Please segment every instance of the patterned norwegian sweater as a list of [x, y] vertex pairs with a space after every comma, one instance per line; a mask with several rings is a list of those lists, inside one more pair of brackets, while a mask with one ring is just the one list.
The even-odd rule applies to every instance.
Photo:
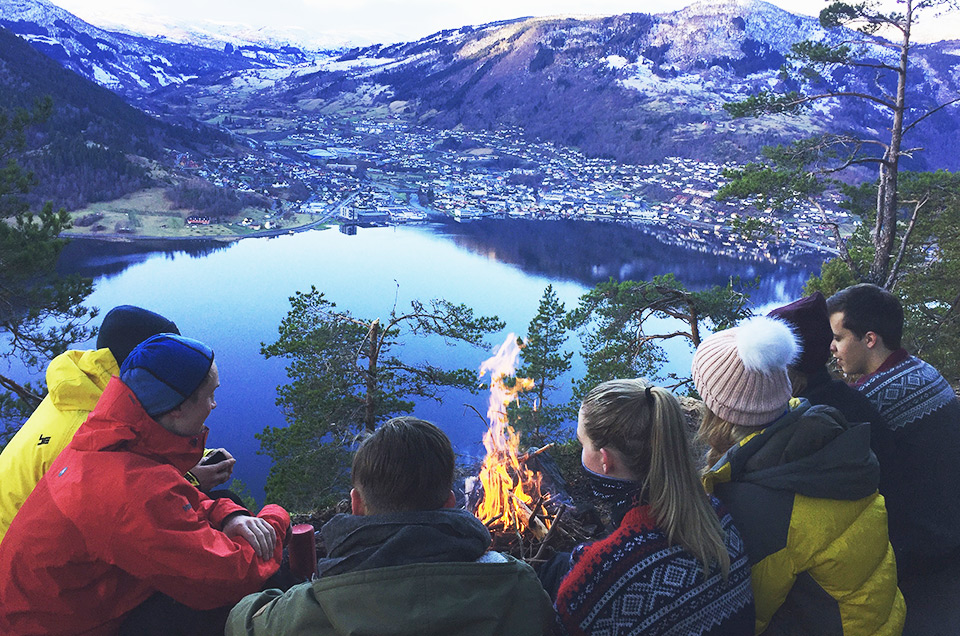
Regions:
[[728, 580], [724, 582], [717, 566], [704, 580], [702, 563], [678, 545], [671, 546], [662, 532], [656, 527], [649, 506], [636, 506], [627, 512], [618, 529], [605, 539], [577, 547], [572, 556], [574, 565], [561, 584], [556, 602], [558, 633], [571, 635], [628, 634], [687, 636], [752, 636], [754, 632], [754, 609], [749, 567], [744, 546], [730, 516], [722, 508], [719, 500], [711, 496], [711, 503], [721, 519], [731, 563]]
[[890, 540], [897, 554], [898, 566], [909, 565], [911, 561], [932, 561], [960, 547], [960, 482], [957, 478], [955, 465], [960, 454], [960, 402], [952, 388], [933, 366], [899, 349], [887, 359], [877, 372], [861, 380], [856, 387], [879, 409], [887, 428], [885, 443], [873, 444], [882, 472], [881, 485], [888, 512]]

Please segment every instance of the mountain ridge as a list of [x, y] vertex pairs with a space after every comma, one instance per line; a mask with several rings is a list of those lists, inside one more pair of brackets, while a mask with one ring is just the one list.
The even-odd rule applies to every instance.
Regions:
[[187, 82], [198, 77], [253, 68], [266, 68], [305, 61], [308, 57], [297, 48], [278, 49], [250, 46], [231, 47], [230, 52], [189, 44], [180, 44], [102, 29], [86, 22], [46, 0], [6, 0], [0, 7], [0, 24], [30, 42], [34, 47], [66, 68], [92, 81], [133, 98], [166, 86]]
[[151, 164], [173, 164], [173, 154], [186, 151], [200, 153], [214, 148], [221, 150], [232, 143], [226, 134], [192, 123], [190, 129], [165, 123], [129, 104], [119, 95], [64, 68], [6, 29], [0, 26], [0, 93], [4, 96], [3, 109], [29, 108], [46, 96], [53, 96], [53, 110], [49, 119], [28, 132], [26, 151], [18, 157], [19, 161], [36, 173], [38, 185], [26, 199], [36, 207], [49, 198], [71, 210], [92, 201], [112, 199], [152, 185]]
[[[243, 57], [223, 66], [222, 59], [239, 57], [188, 45], [163, 44], [204, 58], [191, 64], [196, 76], [160, 83], [150, 88], [113, 87], [119, 92], [163, 110], [212, 121], [226, 111], [239, 115], [272, 109], [308, 119], [314, 112], [341, 112], [372, 117], [378, 112], [439, 129], [461, 127], [479, 130], [521, 127], [529, 137], [577, 147], [588, 155], [638, 163], [656, 162], [667, 156], [700, 157], [712, 160], [746, 162], [756, 157], [761, 147], [823, 132], [869, 132], [886, 126], [880, 112], [868, 105], [832, 100], [815, 106], [799, 117], [732, 120], [722, 106], [765, 89], [796, 89], [797, 85], [778, 76], [792, 44], [802, 39], [835, 42], [843, 35], [822, 29], [817, 18], [794, 15], [762, 0], [722, 0], [695, 4], [671, 13], [520, 18], [442, 30], [415, 41], [354, 47], [340, 56], [305, 58], [298, 62]], [[960, 91], [960, 43], [948, 41], [915, 46], [910, 104], [928, 108]], [[905, 169], [960, 168], [960, 159], [950, 145], [958, 130], [958, 119], [946, 108], [915, 131], [917, 144], [928, 150], [917, 159], [904, 159]], [[840, 68], [819, 78], [823, 87], [872, 90], [873, 77]], [[868, 52], [878, 60], [889, 59], [890, 53], [880, 40]], [[52, 6], [44, 0], [11, 0], [21, 6]]]

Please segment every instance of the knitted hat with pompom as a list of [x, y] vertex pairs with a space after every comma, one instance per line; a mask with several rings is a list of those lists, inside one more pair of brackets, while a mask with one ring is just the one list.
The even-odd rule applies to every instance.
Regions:
[[791, 364], [799, 353], [797, 338], [787, 324], [775, 318], [760, 316], [745, 320], [737, 327], [714, 333], [702, 342], [695, 353], [692, 365], [693, 380], [697, 390], [708, 408], [719, 417], [735, 425], [753, 427], [763, 427], [777, 419], [784, 412], [792, 395], [791, 384], [787, 375], [787, 366]]

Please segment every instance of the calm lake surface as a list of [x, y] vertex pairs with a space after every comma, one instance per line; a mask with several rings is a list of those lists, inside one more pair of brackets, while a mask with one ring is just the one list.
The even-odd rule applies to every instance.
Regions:
[[[431, 225], [360, 229], [352, 236], [332, 228], [270, 238], [247, 239], [225, 246], [190, 243], [133, 244], [72, 241], [60, 263], [64, 272], [79, 272], [95, 278], [95, 290], [88, 302], [104, 311], [119, 304], [136, 304], [173, 318], [183, 334], [203, 341], [215, 349], [221, 380], [217, 408], [207, 422], [211, 430], [208, 446], [225, 446], [238, 460], [234, 474], [245, 482], [261, 503], [270, 458], [258, 454], [259, 443], [253, 436], [267, 426], [284, 426], [284, 416], [275, 403], [277, 386], [286, 382], [285, 361], [260, 356], [260, 342], [272, 342], [294, 292], [315, 286], [340, 307], [362, 318], [386, 317], [395, 303], [402, 311], [412, 299], [443, 298], [472, 307], [479, 314], [496, 314], [507, 323], [505, 331], [490, 338], [491, 349], [512, 333], [523, 335], [546, 285], [551, 283], [569, 309], [584, 291], [609, 277], [640, 280], [671, 272], [693, 289], [725, 283], [730, 276], [761, 277], [760, 287], [751, 296], [755, 312], [797, 298], [807, 277], [820, 268], [816, 258], [801, 264], [750, 263], [663, 244], [641, 232], [614, 225], [575, 222], [487, 221], [463, 225]], [[481, 436], [486, 426], [466, 404], [484, 413], [487, 395], [450, 391], [441, 404], [420, 403], [414, 413], [443, 427], [465, 460], [482, 454]], [[435, 341], [410, 340], [403, 354], [452, 366], [478, 367], [491, 351], [447, 346]], [[687, 374], [693, 352], [677, 341], [669, 351], [671, 368]], [[579, 348], [574, 337], [567, 349]], [[574, 376], [583, 370], [578, 360]]]

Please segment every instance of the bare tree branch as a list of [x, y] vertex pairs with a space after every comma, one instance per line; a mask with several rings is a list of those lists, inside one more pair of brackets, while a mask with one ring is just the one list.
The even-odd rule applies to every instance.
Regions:
[[907, 132], [926, 118], [939, 111], [955, 103], [960, 102], [960, 96], [957, 97], [934, 108], [925, 113], [917, 119], [903, 128], [903, 134]]
[[15, 394], [21, 399], [25, 401], [35, 409], [39, 405], [42, 400], [42, 396], [37, 395], [25, 387], [16, 382], [12, 379], [0, 374], [0, 386], [9, 391]]
[[929, 200], [929, 195], [924, 195], [920, 200], [916, 202], [907, 228], [904, 233], [898, 253], [891, 267], [890, 272], [884, 286], [887, 289], [892, 289], [893, 285], [896, 280], [903, 259], [905, 255], [908, 243], [917, 221], [921, 209]]

